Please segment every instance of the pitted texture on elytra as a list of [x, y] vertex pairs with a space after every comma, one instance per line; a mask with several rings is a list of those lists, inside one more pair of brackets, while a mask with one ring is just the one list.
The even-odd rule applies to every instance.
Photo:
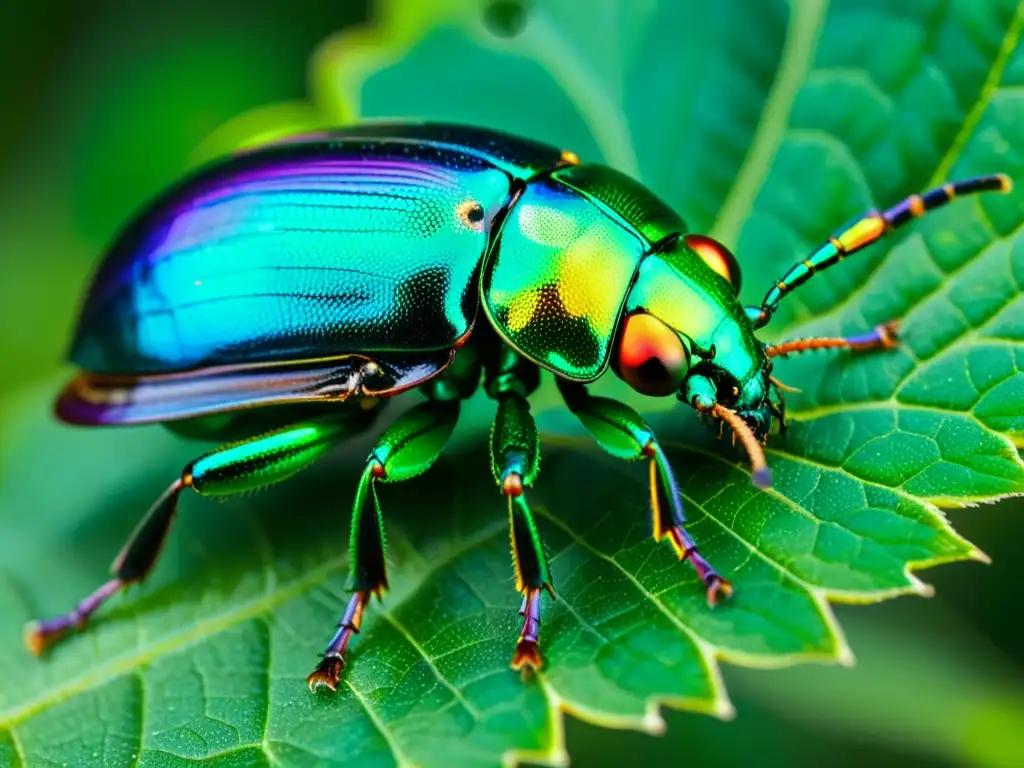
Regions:
[[[486, 246], [490, 222], [509, 197], [509, 176], [478, 157], [444, 149], [382, 143], [315, 142], [276, 147], [221, 164], [175, 189], [141, 215], [118, 240], [98, 274], [84, 307], [72, 359], [87, 370], [99, 373], [160, 373], [204, 366], [325, 357], [347, 352], [445, 349], [468, 331], [479, 303], [475, 277]], [[464, 213], [481, 210], [482, 219], [473, 220]]]
[[636, 180], [615, 170], [595, 164], [584, 164], [561, 169], [552, 174], [554, 178], [607, 206], [641, 234], [650, 243], [655, 243], [670, 234], [684, 234], [687, 230], [685, 224], [678, 214]]
[[517, 200], [504, 225], [484, 271], [482, 287], [488, 314], [502, 334], [519, 350], [533, 360], [572, 380], [594, 379], [605, 367], [628, 288], [646, 247], [641, 237], [625, 226], [617, 216], [597, 207], [581, 194], [551, 179], [531, 183]]

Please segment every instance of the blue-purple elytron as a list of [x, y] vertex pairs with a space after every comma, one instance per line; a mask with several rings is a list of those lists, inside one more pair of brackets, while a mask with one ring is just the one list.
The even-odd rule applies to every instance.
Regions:
[[30, 626], [26, 641], [36, 653], [87, 620], [109, 596], [150, 573], [186, 487], [206, 496], [231, 494], [276, 483], [305, 468], [336, 444], [368, 428], [389, 398], [415, 388], [424, 398], [387, 427], [368, 457], [353, 503], [350, 539], [351, 599], [308, 685], [335, 689], [371, 595], [387, 589], [384, 524], [376, 487], [420, 475], [439, 457], [458, 419], [460, 403], [482, 386], [497, 408], [490, 441], [492, 471], [508, 506], [515, 573], [524, 621], [511, 666], [541, 666], [539, 638], [542, 593], [554, 590], [544, 548], [525, 494], [538, 475], [539, 441], [528, 400], [545, 370], [554, 375], [566, 404], [610, 455], [649, 461], [654, 535], [692, 565], [712, 605], [734, 590], [701, 554], [689, 534], [675, 477], [655, 434], [633, 409], [586, 390], [610, 368], [641, 394], [673, 396], [729, 426], [746, 448], [758, 486], [771, 483], [761, 444], [784, 415], [783, 395], [772, 374], [771, 357], [823, 347], [869, 348], [893, 345], [892, 325], [850, 339], [814, 339], [768, 346], [754, 336], [792, 288], [910, 220], [965, 193], [1009, 189], [1009, 179], [994, 175], [943, 186], [881, 212], [871, 211], [834, 235], [773, 285], [759, 308], [739, 304], [739, 264], [724, 245], [688, 230], [677, 214], [634, 179], [546, 144], [469, 126], [383, 123], [300, 137], [218, 161], [164, 193], [124, 228], [95, 275], [83, 305], [70, 358], [81, 370], [58, 399], [57, 414], [66, 422], [91, 426], [162, 422], [181, 435], [226, 443], [188, 464], [142, 519], [113, 564], [113, 577], [66, 614]]

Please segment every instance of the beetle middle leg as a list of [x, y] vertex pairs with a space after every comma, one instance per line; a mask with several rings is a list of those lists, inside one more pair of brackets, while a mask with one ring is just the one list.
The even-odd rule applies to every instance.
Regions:
[[321, 661], [306, 680], [311, 691], [323, 686], [336, 691], [345, 663], [344, 655], [352, 638], [359, 633], [364, 610], [372, 594], [381, 595], [387, 588], [383, 519], [376, 488], [378, 482], [398, 482], [416, 477], [429, 469], [441, 454], [456, 424], [459, 412], [459, 400], [434, 400], [419, 404], [396, 419], [383, 434], [368, 457], [354, 500], [350, 536], [350, 566], [352, 595], [335, 633], [322, 655]]
[[524, 621], [511, 663], [513, 669], [540, 668], [543, 663], [539, 647], [541, 597], [544, 590], [554, 599], [551, 575], [543, 544], [524, 491], [531, 486], [539, 470], [539, 440], [537, 430], [526, 398], [540, 384], [538, 367], [502, 343], [490, 346], [491, 357], [486, 361], [485, 387], [489, 396], [496, 401], [497, 409], [491, 434], [490, 455], [492, 472], [508, 507], [513, 562], [517, 591], [523, 595], [520, 613]]
[[686, 530], [680, 491], [671, 468], [661, 446], [652, 430], [634, 410], [615, 400], [590, 395], [583, 385], [559, 380], [559, 388], [567, 405], [594, 437], [602, 449], [614, 457], [626, 460], [648, 459], [650, 469], [650, 489], [653, 519], [653, 533], [656, 541], [669, 539], [680, 560], [691, 563], [705, 587], [708, 603], [713, 606], [732, 595], [733, 587], [701, 554], [694, 540]]
[[510, 665], [517, 670], [527, 666], [537, 669], [543, 665], [539, 649], [540, 611], [541, 592], [546, 591], [554, 598], [549, 567], [543, 545], [524, 492], [533, 482], [539, 467], [539, 442], [536, 427], [524, 395], [516, 390], [506, 390], [497, 395], [497, 410], [491, 440], [491, 467], [502, 493], [507, 500], [517, 591], [524, 595], [520, 612], [525, 621]]
[[143, 581], [156, 563], [176, 513], [180, 493], [188, 487], [202, 495], [222, 496], [264, 487], [286, 479], [311, 464], [333, 445], [363, 429], [374, 416], [372, 412], [351, 410], [301, 422], [219, 448], [186, 465], [181, 474], [152, 506], [132, 533], [111, 567], [113, 577], [81, 601], [69, 612], [47, 620], [29, 624], [26, 633], [26, 645], [37, 655], [70, 631], [82, 628], [105, 601], [129, 584]]

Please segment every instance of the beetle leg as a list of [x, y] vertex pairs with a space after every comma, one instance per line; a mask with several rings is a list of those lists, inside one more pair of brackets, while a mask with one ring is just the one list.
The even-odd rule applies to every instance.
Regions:
[[655, 541], [669, 540], [681, 561], [689, 561], [705, 586], [708, 603], [713, 606], [734, 593], [731, 584], [715, 570], [699, 551], [694, 541], [685, 528], [685, 519], [680, 492], [671, 468], [653, 431], [635, 411], [622, 403], [607, 398], [591, 396], [584, 386], [559, 379], [559, 388], [567, 405], [594, 437], [603, 450], [615, 457], [627, 460], [648, 459], [650, 468], [650, 488]]
[[398, 482], [412, 478], [426, 471], [439, 457], [455, 426], [459, 412], [459, 401], [429, 401], [410, 409], [393, 422], [380, 438], [368, 458], [354, 500], [350, 537], [350, 587], [354, 593], [339, 623], [338, 629], [322, 655], [321, 661], [306, 680], [311, 691], [323, 687], [336, 690], [345, 664], [344, 654], [353, 636], [359, 632], [364, 609], [372, 593], [380, 595], [388, 588], [385, 558], [385, 537], [382, 514], [376, 487], [378, 482]]
[[531, 486], [539, 468], [539, 441], [535, 424], [524, 395], [513, 387], [496, 393], [497, 411], [491, 437], [491, 469], [508, 504], [512, 554], [516, 577], [516, 588], [523, 596], [520, 613], [525, 619], [511, 664], [512, 668], [518, 670], [528, 667], [539, 669], [543, 664], [538, 645], [540, 622], [541, 591], [545, 590], [554, 598], [549, 568], [543, 545], [532, 514], [524, 495], [524, 489]]
[[81, 629], [106, 600], [130, 583], [143, 581], [156, 563], [176, 513], [179, 496], [183, 489], [190, 488], [202, 495], [227, 495], [270, 485], [285, 479], [312, 463], [335, 443], [364, 427], [375, 414], [363, 411], [341, 417], [335, 414], [328, 418], [306, 421], [247, 440], [224, 446], [191, 462], [144, 516], [112, 564], [113, 577], [65, 614], [43, 621], [30, 623], [26, 631], [26, 645], [37, 655], [72, 630]]
[[898, 342], [898, 329], [895, 321], [877, 326], [869, 333], [848, 337], [822, 337], [787, 341], [776, 345], [767, 345], [765, 351], [768, 357], [785, 357], [792, 354], [821, 349], [849, 349], [858, 351], [881, 348], [892, 349], [896, 347]]

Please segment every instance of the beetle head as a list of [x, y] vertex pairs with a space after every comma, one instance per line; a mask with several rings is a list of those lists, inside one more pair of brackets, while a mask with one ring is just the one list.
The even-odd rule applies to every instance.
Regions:
[[[767, 471], [755, 456], [771, 428], [773, 413], [777, 413], [771, 381], [771, 365], [763, 344], [754, 337], [754, 328], [735, 294], [740, 275], [734, 259], [724, 247], [703, 236], [669, 236], [641, 261], [636, 280], [630, 291], [612, 355], [612, 365], [615, 372], [639, 393], [655, 396], [675, 395], [696, 409], [729, 424], [755, 460], [755, 481], [764, 485]], [[758, 477], [758, 464], [765, 471]]]
[[702, 412], [712, 413], [717, 405], [733, 411], [745, 421], [758, 439], [762, 441], [770, 429], [772, 412], [771, 361], [762, 354], [758, 365], [740, 368], [741, 379], [737, 374], [735, 360], [719, 359], [718, 350], [714, 345], [708, 350], [697, 349], [690, 338], [677, 332], [655, 315], [637, 311], [623, 320], [612, 357], [612, 366], [615, 373], [639, 393], [650, 396], [675, 396]]

